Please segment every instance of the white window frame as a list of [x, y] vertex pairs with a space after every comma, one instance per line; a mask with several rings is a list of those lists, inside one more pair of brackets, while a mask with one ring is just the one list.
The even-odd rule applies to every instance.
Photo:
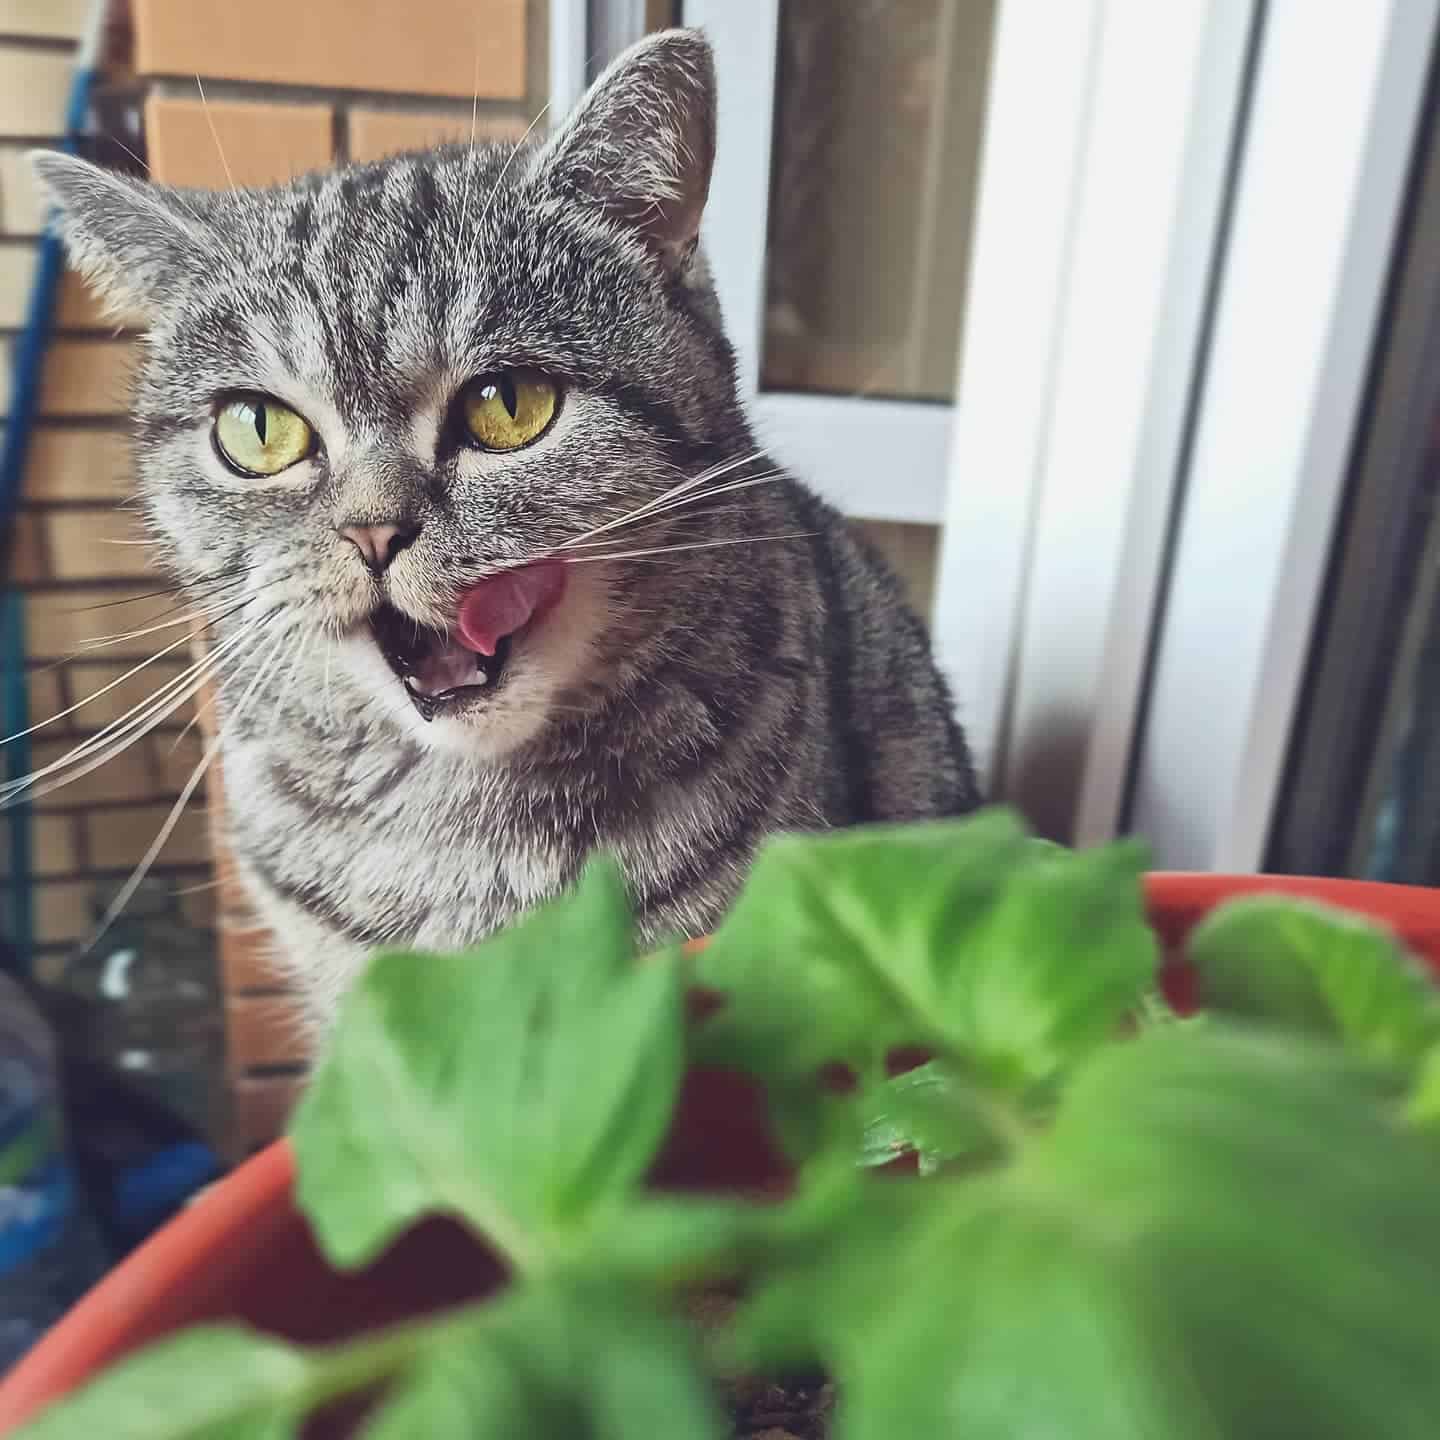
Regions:
[[956, 407], [757, 391], [779, 0], [687, 0], [686, 19], [706, 27], [721, 76], [720, 151], [705, 235], [758, 432], [799, 474], [852, 516], [943, 524], [932, 634], [992, 796], [1018, 799], [1050, 834], [1091, 838], [1115, 829], [1123, 796], [1190, 396], [1199, 365], [1205, 311], [1256, 0], [998, 0]]
[[772, 161], [773, 115], [780, 0], [684, 0], [684, 23], [703, 28], [714, 50], [720, 83], [719, 146], [703, 236], [737, 362], [740, 387], [758, 437], [819, 492], [848, 514], [873, 519], [938, 524], [943, 516], [945, 464], [952, 407], [938, 404], [763, 391], [758, 388], [764, 319], [765, 254]]
[[707, 30], [720, 70], [720, 144], [704, 236], [758, 435], [806, 481], [853, 516], [943, 524], [933, 637], [993, 797], [1018, 800], [1049, 833], [1086, 844], [1130, 825], [1152, 838], [1162, 864], [1256, 869], [1269, 825], [1403, 193], [1440, 0], [1376, 0], [1337, 6], [1282, 0], [999, 0], [956, 406], [758, 391], [779, 0], [685, 0], [684, 20]]
[[1440, 7], [1435, 0], [1368, 0], [1363, 4], [1316, 6], [1312, 0], [1271, 0], [1259, 53], [1253, 101], [1170, 582], [1135, 775], [1131, 822], [1154, 846], [1159, 863], [1172, 868], [1251, 872], [1261, 868], [1311, 639], [1418, 133]]
[[1201, 363], [1208, 294], [1221, 242], [1221, 221], [1256, 16], [1252, 0], [1106, 0], [1066, 7], [1069, 44], [1055, 44], [1057, 9], [1041, 0], [1010, 0], [1002, 8], [956, 428], [934, 634], [994, 793], [1018, 803], [1044, 832], [1079, 844], [1107, 838], [1119, 823], [1192, 394]]

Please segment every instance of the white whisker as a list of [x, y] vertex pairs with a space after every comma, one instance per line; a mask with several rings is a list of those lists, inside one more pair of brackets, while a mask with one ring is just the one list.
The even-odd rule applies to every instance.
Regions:
[[575, 564], [619, 560], [656, 556], [683, 551], [698, 550], [756, 543], [812, 538], [818, 532], [792, 532], [778, 534], [753, 536], [680, 544], [597, 555], [567, 557], [564, 563]]
[[[725, 494], [763, 484], [775, 484], [784, 472], [774, 472], [766, 475], [690, 493], [628, 523], [623, 528], [627, 530], [646, 528], [651, 525], [665, 522], [675, 512]], [[614, 543], [610, 538], [567, 542], [568, 548], [593, 548], [597, 546]]]
[[[212, 671], [217, 672], [222, 659], [238, 646], [253, 639], [263, 624], [263, 617], [224, 642], [120, 718], [43, 768], [0, 786], [0, 809], [7, 808], [18, 796], [32, 792], [36, 799], [68, 784], [108, 762], [159, 725], [192, 697]], [[39, 783], [62, 771], [58, 778], [46, 784]]]
[[[221, 738], [218, 734], [208, 746], [179, 795], [155, 838], [102, 917], [96, 930], [84, 947], [87, 952], [102, 938], [130, 901], [168, 841], [185, 809], [204, 778], [221, 744]], [[270, 655], [260, 668], [237, 704], [235, 713], [238, 717], [282, 653], [281, 636], [277, 638]]]
[[761, 457], [764, 452], [758, 451], [720, 463], [682, 481], [631, 511], [567, 541], [559, 549], [574, 547], [596, 536], [626, 525], [647, 516], [666, 503]]
[[174, 650], [187, 644], [189, 640], [188, 634], [147, 658], [107, 685], [44, 720], [0, 740], [0, 746], [34, 733], [74, 713], [127, 681], [150, 665], [161, 659]]
[[187, 613], [177, 618], [123, 632], [84, 641], [76, 655], [83, 655], [91, 650], [110, 647], [118, 643], [141, 638], [183, 625], [190, 626], [202, 620], [209, 624], [234, 614], [252, 601], [253, 596], [237, 603], [229, 609], [205, 608]]
[[233, 191], [237, 188], [211, 113], [200, 76], [196, 74], [195, 81], [205, 117], [230, 190]]
[[550, 103], [547, 101], [528, 125], [504, 162], [491, 189], [489, 202], [481, 216], [480, 227], [484, 224], [511, 166], [535, 129], [550, 110]]

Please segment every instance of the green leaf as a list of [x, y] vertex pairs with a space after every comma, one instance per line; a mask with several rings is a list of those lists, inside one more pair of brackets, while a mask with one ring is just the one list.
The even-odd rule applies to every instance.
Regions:
[[962, 1157], [990, 1154], [1000, 1149], [989, 1108], [974, 1084], [945, 1063], [933, 1061], [894, 1076], [871, 1088], [861, 1099], [864, 1128], [861, 1163], [867, 1166], [882, 1166], [909, 1152], [917, 1153], [921, 1175], [934, 1175], [946, 1164]]
[[768, 1345], [789, 1360], [808, 1348], [842, 1377], [839, 1436], [851, 1440], [912, 1435], [1003, 1437], [1064, 1434], [1068, 1440], [1259, 1440], [1279, 1435], [1338, 1440], [1365, 1434], [1403, 1440], [1431, 1436], [1440, 1404], [1439, 1228], [1434, 1222], [1440, 1155], [1389, 1122], [1384, 1077], [1345, 1053], [1286, 1036], [1238, 1033], [1219, 1023], [1160, 1029], [1101, 1053], [1080, 1070], [1063, 1098], [1053, 1131], [1025, 1148], [1014, 1165], [968, 1181], [942, 1178], [922, 1187], [872, 1182], [846, 1220], [845, 1243], [776, 1265], [743, 1323], [753, 1358]]
[[298, 1197], [329, 1259], [343, 1267], [362, 1265], [419, 1216], [450, 1212], [467, 1220], [521, 1270], [542, 1268], [584, 1248], [583, 1236], [638, 1188], [667, 1130], [683, 1068], [682, 976], [674, 956], [635, 961], [624, 885], [612, 864], [597, 862], [586, 871], [579, 889], [466, 955], [389, 954], [378, 957], [344, 1003], [335, 1037], [291, 1127], [299, 1165]]
[[1440, 1039], [1440, 1000], [1430, 976], [1388, 930], [1358, 916], [1312, 903], [1271, 896], [1239, 898], [1215, 911], [1196, 928], [1186, 949], [1200, 979], [1205, 1004], [1211, 1010], [1275, 1022], [1290, 1028], [1338, 1038], [1354, 1052], [1379, 1062], [1411, 1067]]
[[846, 1061], [866, 1086], [882, 1081], [885, 1055], [911, 1043], [955, 1060], [990, 1084], [1019, 1089], [1049, 1076], [1106, 1040], [1154, 977], [1157, 946], [1143, 916], [1140, 881], [1144, 851], [1128, 843], [1077, 854], [1033, 842], [1009, 812], [992, 811], [962, 820], [776, 838], [761, 851], [745, 891], [697, 964], [700, 981], [727, 996], [726, 1004], [699, 1029], [701, 1059], [748, 1070], [766, 1078], [793, 1135], [804, 1132], [794, 1113], [815, 1104], [815, 1076], [827, 1062]]
[[364, 1440], [428, 1440], [432, 1437], [465, 1436], [469, 1440], [569, 1440], [582, 1434], [592, 1440], [629, 1440], [633, 1436], [664, 1436], [668, 1440], [719, 1440], [722, 1431], [693, 1340], [676, 1320], [665, 1319], [621, 1287], [541, 1287], [489, 1306], [469, 1330], [453, 1330], [442, 1344], [429, 1349], [409, 1379], [396, 1389], [364, 1433]]
[[307, 1408], [312, 1371], [304, 1353], [271, 1339], [236, 1329], [203, 1326], [153, 1346], [107, 1372], [74, 1395], [45, 1411], [16, 1440], [71, 1440], [92, 1436], [112, 1440], [287, 1440]]

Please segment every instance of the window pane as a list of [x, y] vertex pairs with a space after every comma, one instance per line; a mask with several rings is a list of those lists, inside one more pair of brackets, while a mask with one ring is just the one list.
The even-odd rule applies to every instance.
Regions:
[[763, 388], [948, 401], [953, 396], [993, 21], [994, 0], [781, 0], [762, 384]]

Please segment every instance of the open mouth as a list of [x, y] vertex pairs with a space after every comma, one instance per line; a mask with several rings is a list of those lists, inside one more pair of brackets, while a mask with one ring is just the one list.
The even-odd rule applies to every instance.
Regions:
[[505, 681], [516, 646], [560, 600], [566, 583], [564, 565], [548, 560], [490, 577], [467, 588], [458, 596], [454, 625], [445, 633], [421, 624], [386, 603], [371, 616], [370, 625], [375, 642], [421, 717], [428, 722], [497, 692]]

